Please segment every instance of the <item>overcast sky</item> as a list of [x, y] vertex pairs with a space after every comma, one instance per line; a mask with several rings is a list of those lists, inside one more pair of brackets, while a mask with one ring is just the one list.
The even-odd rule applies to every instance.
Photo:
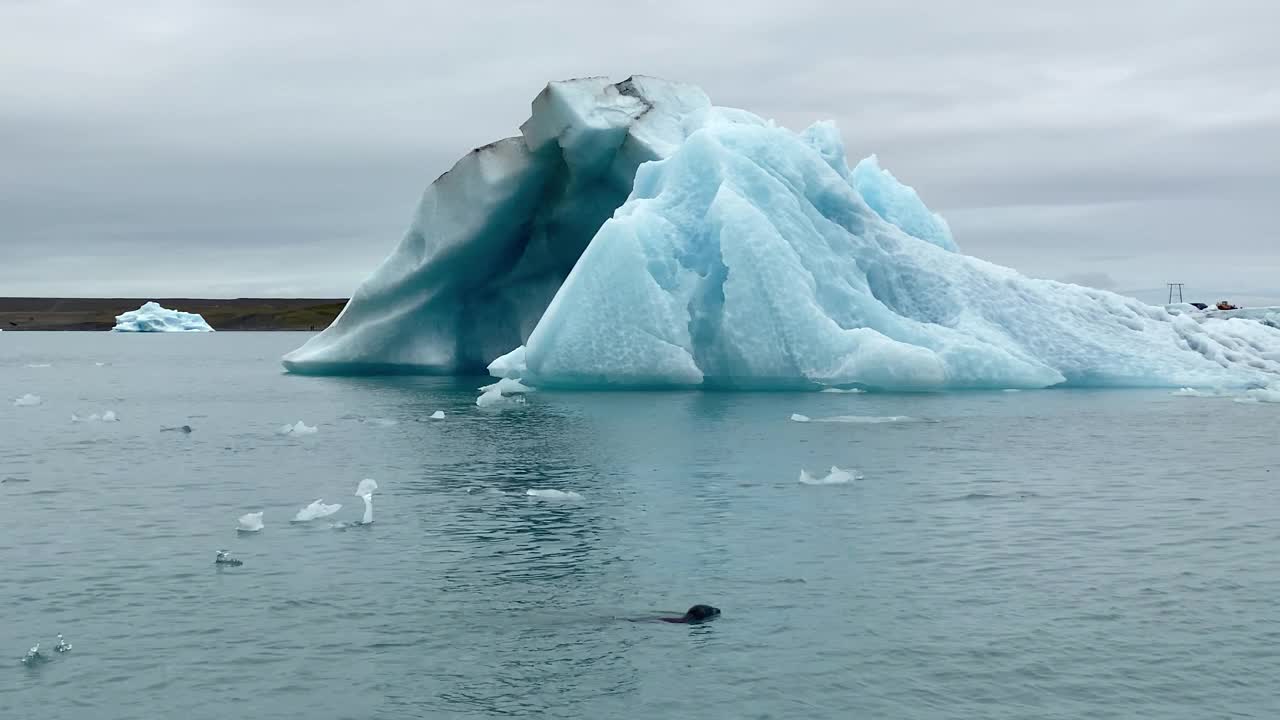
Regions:
[[578, 76], [648, 74], [700, 84], [718, 104], [746, 108], [797, 129], [824, 117], [838, 121], [853, 162], [871, 152], [950, 221], [962, 251], [1036, 275], [1129, 291], [1183, 281], [1193, 299], [1280, 300], [1280, 235], [1274, 215], [1280, 191], [1280, 4], [1255, 1], [951, 2], [824, 0], [581, 1], [263, 0], [0, 0], [0, 295], [249, 296], [347, 296], [397, 243], [425, 186], [469, 149], [515, 132], [546, 81]]

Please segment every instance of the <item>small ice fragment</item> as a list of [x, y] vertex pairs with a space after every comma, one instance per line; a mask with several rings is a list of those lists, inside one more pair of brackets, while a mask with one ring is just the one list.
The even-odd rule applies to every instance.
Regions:
[[564, 491], [553, 489], [527, 489], [525, 495], [542, 499], [563, 500], [579, 500], [584, 499], [582, 495], [573, 491]]
[[295, 425], [285, 425], [280, 428], [280, 434], [287, 435], [308, 435], [318, 432], [317, 426], [308, 426], [303, 421], [299, 420]]
[[430, 419], [440, 420], [445, 418], [445, 412], [438, 410], [430, 415]]
[[63, 635], [60, 632], [57, 636], [58, 643], [55, 647], [55, 651], [59, 653], [64, 653], [72, 650], [72, 644], [65, 642]]
[[53, 366], [49, 363], [30, 363], [25, 366], [28, 368], [48, 368]]
[[374, 491], [378, 489], [378, 485], [376, 481], [370, 478], [366, 478], [360, 481], [354, 494], [362, 498], [365, 505], [365, 509], [361, 524], [369, 524], [373, 522], [372, 498]]
[[101, 422], [117, 422], [118, 418], [115, 412], [109, 410], [104, 413], [101, 417]]
[[243, 565], [243, 562], [230, 556], [229, 552], [225, 550], [218, 550], [215, 560], [215, 565], [219, 565], [237, 567]]
[[105, 363], [101, 362], [95, 362], [94, 365], [98, 367], [102, 367], [105, 366]]
[[48, 659], [39, 652], [39, 643], [38, 643], [29, 649], [25, 656], [21, 660], [22, 665], [32, 666], [44, 662]]
[[1022, 392], [1022, 390], [1021, 389], [1013, 388], [1006, 388], [1008, 389], [1003, 389], [1002, 392], [1009, 393], [1015, 393]]
[[264, 526], [262, 520], [263, 516], [263, 512], [247, 513], [239, 517], [237, 530], [240, 532], [257, 532], [262, 530]]
[[803, 423], [812, 421], [810, 417], [800, 414], [796, 413], [791, 415], [790, 420]]
[[317, 499], [297, 512], [292, 522], [305, 522], [333, 515], [341, 509], [342, 504], [324, 504], [322, 499]]
[[827, 387], [819, 391], [825, 393], [847, 393], [854, 394], [865, 393], [865, 390], [857, 388], [847, 388], [849, 389], [834, 387]]
[[861, 479], [862, 476], [841, 469], [836, 466], [832, 466], [828, 474], [823, 477], [815, 477], [808, 474], [806, 470], [801, 469], [798, 481], [803, 484], [810, 485], [828, 485], [845, 484], [856, 479]]
[[42, 404], [42, 397], [28, 393], [14, 400], [12, 405], [21, 407], [28, 406], [36, 406]]

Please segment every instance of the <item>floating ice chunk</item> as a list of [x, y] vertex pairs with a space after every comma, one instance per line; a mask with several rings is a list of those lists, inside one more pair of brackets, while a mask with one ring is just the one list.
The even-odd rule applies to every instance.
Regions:
[[243, 562], [232, 557], [228, 551], [224, 550], [218, 550], [215, 560], [215, 565], [237, 567], [243, 565]]
[[213, 332], [213, 330], [199, 314], [172, 310], [165, 308], [154, 302], [146, 302], [138, 310], [130, 311], [116, 317], [114, 332]]
[[71, 651], [73, 646], [65, 641], [63, 634], [59, 633], [56, 637], [58, 642], [54, 649], [59, 653], [63, 653]]
[[285, 425], [280, 428], [279, 433], [285, 435], [296, 435], [294, 436], [309, 435], [318, 432], [317, 426], [308, 426], [301, 420], [293, 425]]
[[48, 658], [39, 652], [40, 643], [38, 643], [30, 648], [20, 662], [26, 666], [33, 666], [47, 662]]
[[117, 414], [113, 411], [107, 410], [101, 417], [102, 422], [117, 422], [118, 420]]
[[817, 477], [809, 475], [806, 470], [802, 469], [799, 476], [798, 481], [803, 484], [810, 485], [828, 485], [845, 484], [857, 479], [862, 479], [861, 475], [832, 466], [828, 474], [823, 477]]
[[240, 532], [257, 532], [262, 530], [264, 526], [263, 521], [263, 512], [247, 513], [239, 517], [237, 530]]
[[361, 523], [366, 525], [373, 522], [373, 513], [372, 498], [374, 491], [378, 490], [378, 485], [376, 481], [370, 478], [366, 478], [360, 481], [354, 494], [362, 498], [364, 502], [365, 508]]
[[494, 390], [504, 395], [512, 395], [532, 392], [536, 389], [525, 385], [518, 378], [503, 378], [492, 384], [483, 386], [479, 388], [481, 391], [486, 392]]
[[864, 393], [867, 391], [857, 388], [846, 388], [828, 387], [821, 390], [822, 393], [846, 393], [855, 394]]
[[1013, 388], [1007, 388], [1002, 390], [1002, 392], [1009, 393], [1015, 393], [1022, 392], [1022, 390], [1021, 389]]
[[318, 499], [298, 511], [292, 521], [296, 523], [307, 522], [317, 519], [327, 517], [336, 513], [341, 509], [342, 504], [324, 504], [322, 499]]
[[796, 413], [791, 415], [790, 418], [793, 421], [797, 422], [806, 423], [811, 421], [810, 417], [805, 415]]
[[14, 400], [12, 405], [21, 407], [32, 406], [36, 406], [42, 404], [42, 397], [28, 393]]
[[573, 491], [564, 491], [553, 489], [528, 489], [525, 494], [528, 496], [542, 499], [557, 500], [579, 500], [584, 499], [582, 495]]
[[477, 398], [476, 403], [478, 407], [487, 408], [491, 408], [526, 403], [523, 394], [505, 395], [496, 387], [490, 385], [490, 389], [486, 390]]
[[924, 419], [910, 416], [874, 416], [852, 415], [842, 415], [822, 418], [814, 418], [812, 422], [831, 423], [864, 424], [882, 424], [928, 422]]
[[439, 420], [445, 419], [445, 414], [443, 411], [437, 410], [429, 416], [431, 420], [432, 419]]

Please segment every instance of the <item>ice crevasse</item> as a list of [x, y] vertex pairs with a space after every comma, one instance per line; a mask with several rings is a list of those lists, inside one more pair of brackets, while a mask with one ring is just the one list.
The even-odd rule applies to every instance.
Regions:
[[1210, 318], [1149, 305], [1104, 291], [1033, 278], [960, 253], [947, 224], [871, 156], [850, 169], [836, 126], [821, 122], [798, 134], [743, 110], [715, 107], [699, 88], [652, 78], [634, 77], [616, 84], [599, 77], [551, 83], [538, 95], [520, 135], [474, 150], [428, 187], [403, 242], [357, 291], [334, 324], [283, 359], [290, 372], [322, 374], [389, 372], [462, 373], [482, 369], [544, 387], [790, 387], [849, 386], [886, 390], [1076, 386], [1264, 385], [1280, 380], [1280, 330], [1249, 318]]

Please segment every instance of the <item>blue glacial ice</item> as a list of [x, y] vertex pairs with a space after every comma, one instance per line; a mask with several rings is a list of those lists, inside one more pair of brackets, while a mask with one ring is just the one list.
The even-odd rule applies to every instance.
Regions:
[[850, 169], [836, 126], [821, 122], [798, 134], [742, 110], [715, 107], [697, 87], [637, 76], [616, 85], [601, 77], [552, 83], [537, 97], [521, 135], [474, 150], [427, 189], [405, 240], [361, 287], [333, 326], [284, 358], [286, 369], [301, 373], [468, 372], [490, 365], [494, 374], [545, 388], [601, 387], [860, 388], [883, 390], [1008, 389], [1060, 386], [1263, 386], [1280, 380], [1280, 330], [1246, 318], [1216, 318], [1157, 307], [1104, 291], [1038, 279], [960, 253], [946, 222], [871, 156]]
[[126, 312], [116, 317], [116, 324], [113, 329], [114, 332], [214, 332], [200, 314], [167, 309], [155, 302], [146, 302], [137, 310]]

